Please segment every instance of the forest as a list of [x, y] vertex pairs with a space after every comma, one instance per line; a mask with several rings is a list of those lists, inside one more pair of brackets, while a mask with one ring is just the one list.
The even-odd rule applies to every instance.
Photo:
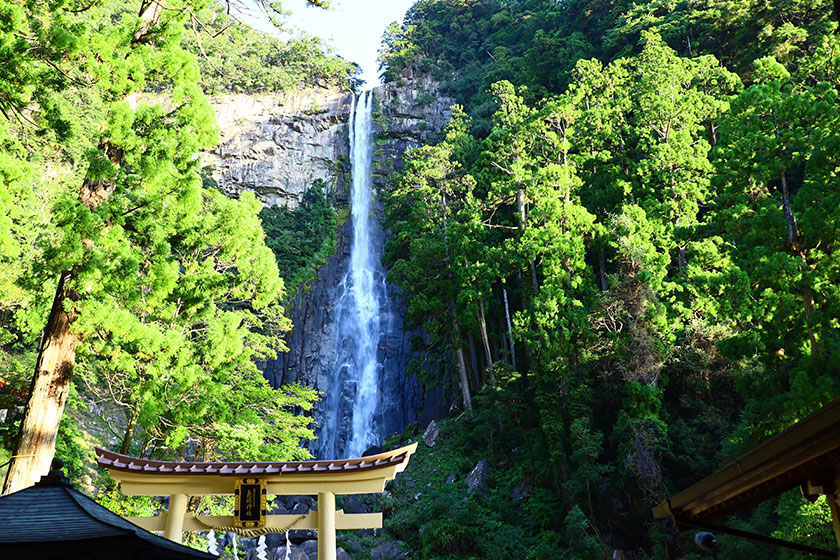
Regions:
[[[354, 558], [366, 558], [382, 539], [400, 539], [411, 558], [660, 559], [703, 557], [691, 539], [650, 515], [651, 508], [839, 396], [840, 390], [840, 174], [840, 17], [829, 0], [419, 0], [384, 33], [379, 59], [386, 85], [430, 77], [458, 104], [437, 141], [410, 151], [382, 194], [387, 279], [400, 288], [415, 348], [429, 358], [408, 368], [429, 390], [442, 386], [451, 403], [437, 446], [417, 452], [408, 479], [399, 479], [374, 504], [386, 514], [383, 533], [365, 537]], [[310, 458], [305, 442], [316, 437], [308, 414], [320, 395], [302, 384], [270, 388], [257, 364], [286, 350], [290, 302], [336, 249], [337, 208], [323, 184], [314, 184], [299, 209], [264, 208], [253, 192], [229, 199], [214, 186], [196, 154], [220, 141], [208, 95], [333, 87], [348, 92], [361, 89], [357, 65], [338, 56], [320, 39], [303, 35], [279, 41], [242, 24], [226, 3], [197, 0], [150, 1], [0, 0], [0, 460], [9, 471], [5, 490], [29, 485], [27, 472], [60, 455], [72, 481], [94, 490], [100, 502], [126, 515], [155, 508], [153, 500], [127, 500], [105, 473], [90, 470], [90, 444], [116, 437], [119, 453], [173, 460], [286, 460]], [[825, 498], [810, 503], [794, 490], [728, 521], [733, 527], [824, 548], [836, 547]], [[721, 559], [809, 558], [729, 537], [719, 537]], [[487, 486], [477, 493], [451, 485], [484, 459], [491, 464]], [[48, 430], [34, 457], [26, 449], [27, 421]], [[416, 441], [425, 427], [414, 424], [382, 445]], [[60, 364], [58, 379], [39, 374]]]
[[[628, 557], [676, 558], [699, 550], [674, 538], [674, 527], [652, 521], [650, 508], [838, 396], [838, 281], [836, 261], [840, 149], [840, 107], [837, 96], [840, 44], [830, 2], [666, 1], [642, 2], [528, 2], [419, 1], [387, 32], [381, 54], [385, 80], [406, 80], [419, 73], [434, 73], [460, 104], [441, 141], [413, 152], [386, 198], [389, 277], [405, 292], [410, 320], [425, 327], [426, 341], [457, 381], [463, 409], [473, 408], [473, 418], [446, 426], [462, 455], [502, 462], [484, 504], [459, 503], [442, 492], [413, 519], [401, 513], [397, 529], [406, 540], [419, 541], [428, 557], [601, 558], [625, 550]], [[827, 504], [806, 502], [795, 490], [731, 523], [756, 532], [833, 548]], [[733, 539], [722, 542], [722, 558], [757, 558], [778, 552]]]

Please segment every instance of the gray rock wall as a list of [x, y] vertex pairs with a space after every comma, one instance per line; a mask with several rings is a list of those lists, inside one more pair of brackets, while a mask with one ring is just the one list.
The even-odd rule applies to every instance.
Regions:
[[221, 131], [221, 141], [217, 147], [203, 155], [203, 164], [211, 169], [213, 178], [225, 194], [235, 197], [245, 190], [253, 191], [266, 204], [276, 206], [280, 205], [296, 208], [303, 194], [316, 179], [322, 179], [332, 188], [336, 188], [347, 157], [347, 126], [351, 99], [349, 94], [327, 90], [308, 90], [282, 96], [264, 95], [222, 95], [211, 99]]
[[400, 171], [403, 166], [403, 155], [408, 151], [426, 144], [436, 139], [449, 121], [454, 100], [440, 93], [438, 84], [429, 78], [420, 78], [399, 86], [393, 83], [382, 85], [375, 89], [376, 112], [374, 120], [376, 125], [374, 130], [377, 140], [381, 141], [374, 154], [374, 184], [380, 188], [385, 186], [389, 175], [395, 171]]
[[[265, 204], [296, 207], [303, 194], [316, 179], [321, 179], [340, 193], [346, 185], [342, 184], [349, 161], [349, 142], [347, 134], [351, 98], [349, 93], [330, 90], [307, 90], [283, 95], [259, 95], [229, 94], [211, 98], [221, 132], [221, 141], [216, 148], [203, 154], [203, 165], [209, 168], [220, 189], [230, 196], [236, 197], [244, 190], [254, 191]], [[379, 143], [374, 155], [374, 184], [381, 189], [392, 172], [402, 169], [402, 154], [435, 139], [451, 116], [450, 106], [454, 101], [440, 93], [436, 82], [425, 77], [402, 85], [388, 84], [375, 87], [375, 133]]]

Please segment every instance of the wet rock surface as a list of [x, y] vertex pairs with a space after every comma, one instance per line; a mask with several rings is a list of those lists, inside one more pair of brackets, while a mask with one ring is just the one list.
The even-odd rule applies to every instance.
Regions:
[[487, 490], [487, 478], [490, 468], [490, 463], [485, 459], [477, 463], [475, 467], [471, 470], [466, 479], [467, 491], [469, 494], [473, 494], [477, 492], [483, 492]]

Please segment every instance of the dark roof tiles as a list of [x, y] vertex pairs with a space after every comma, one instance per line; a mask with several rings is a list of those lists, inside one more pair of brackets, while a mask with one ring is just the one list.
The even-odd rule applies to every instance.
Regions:
[[[214, 556], [170, 541], [147, 531], [131, 523], [80, 493], [65, 483], [42, 483], [0, 498], [0, 549], [5, 553], [24, 552], [30, 557], [47, 558], [84, 558], [88, 559], [125, 558], [127, 550], [133, 560], [212, 560]], [[110, 550], [111, 554], [93, 553], [89, 551]], [[28, 557], [22, 554], [14, 557]]]

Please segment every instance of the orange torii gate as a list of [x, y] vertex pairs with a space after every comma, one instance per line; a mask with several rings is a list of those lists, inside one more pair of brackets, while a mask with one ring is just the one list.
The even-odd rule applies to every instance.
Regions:
[[[382, 513], [348, 514], [335, 510], [335, 495], [340, 494], [378, 493], [384, 491], [385, 483], [404, 470], [417, 446], [415, 444], [376, 455], [352, 459], [280, 462], [184, 462], [158, 461], [136, 458], [96, 448], [98, 466], [108, 469], [112, 477], [121, 483], [122, 490], [126, 495], [170, 496], [167, 514], [151, 517], [129, 517], [128, 520], [149, 531], [163, 531], [165, 538], [181, 543], [183, 531], [233, 530], [250, 537], [272, 532], [285, 532], [292, 529], [315, 529], [318, 533], [318, 560], [334, 560], [336, 556], [336, 529], [365, 529], [382, 527]], [[268, 495], [318, 495], [318, 510], [304, 515], [266, 515], [264, 498]], [[232, 494], [236, 497], [235, 516], [198, 516], [187, 512], [187, 503], [190, 496]]]

